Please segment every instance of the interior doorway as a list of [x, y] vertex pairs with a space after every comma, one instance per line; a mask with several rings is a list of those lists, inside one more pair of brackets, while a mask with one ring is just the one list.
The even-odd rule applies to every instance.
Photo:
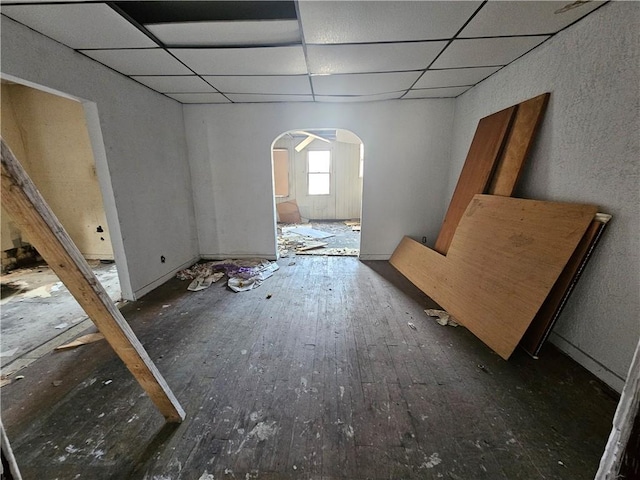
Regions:
[[[111, 297], [117, 301], [121, 299], [121, 290], [101, 191], [84, 106], [77, 101], [3, 79], [1, 85], [1, 135], [11, 149]], [[28, 239], [3, 209], [1, 218], [2, 268], [2, 288], [0, 332], [0, 360], [3, 375], [7, 375], [24, 367], [41, 355], [87, 328], [90, 323], [83, 310], [30, 244]]]
[[364, 145], [360, 138], [349, 130], [335, 129], [300, 129], [284, 133], [273, 142], [272, 149], [273, 176], [277, 223], [279, 256], [307, 255], [359, 256], [364, 164]]

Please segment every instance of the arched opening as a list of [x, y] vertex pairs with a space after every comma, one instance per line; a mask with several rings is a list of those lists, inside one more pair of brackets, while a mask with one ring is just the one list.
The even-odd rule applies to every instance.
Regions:
[[277, 228], [278, 256], [306, 255], [359, 256], [364, 164], [364, 145], [360, 138], [351, 131], [340, 129], [300, 129], [286, 132], [275, 139], [272, 145], [272, 160], [274, 195]]

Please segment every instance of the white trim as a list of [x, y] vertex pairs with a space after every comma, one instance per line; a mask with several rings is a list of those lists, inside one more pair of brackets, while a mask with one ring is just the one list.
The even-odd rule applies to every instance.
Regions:
[[204, 254], [199, 257], [203, 260], [214, 260], [237, 259], [253, 259], [258, 258], [265, 259], [273, 261], [277, 260], [277, 256], [272, 252], [268, 254], [230, 254]]
[[609, 386], [619, 393], [623, 388], [626, 380], [605, 367], [574, 345], [553, 331], [548, 340], [562, 351]]
[[359, 256], [360, 261], [361, 260], [388, 260], [392, 257], [391, 256], [390, 254], [362, 254], [362, 252]]

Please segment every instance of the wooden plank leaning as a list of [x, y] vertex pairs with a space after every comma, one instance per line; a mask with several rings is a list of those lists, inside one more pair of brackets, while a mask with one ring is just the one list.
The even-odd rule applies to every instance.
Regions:
[[1, 145], [2, 184], [1, 193], [2, 205], [20, 227], [28, 236], [32, 244], [73, 295], [154, 403], [167, 422], [180, 423], [185, 417], [185, 413], [164, 379], [118, 309], [99, 282], [75, 245], [3, 139], [0, 139]]

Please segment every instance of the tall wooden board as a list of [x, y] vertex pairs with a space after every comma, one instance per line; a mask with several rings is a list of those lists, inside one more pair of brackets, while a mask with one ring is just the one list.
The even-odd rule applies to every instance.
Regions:
[[1, 193], [2, 205], [19, 226], [21, 230], [27, 234], [31, 243], [72, 294], [134, 376], [168, 422], [180, 423], [184, 418], [185, 413], [157, 368], [114, 303], [110, 298], [77, 248], [44, 200], [5, 142], [1, 139], [1, 156], [2, 176]]
[[472, 199], [457, 228], [446, 257], [406, 237], [402, 241], [389, 261], [414, 284], [460, 321], [480, 339], [506, 360], [512, 353], [558, 278], [597, 212], [595, 206], [521, 199], [489, 195], [476, 195]]
[[560, 314], [592, 253], [606, 225], [603, 221], [594, 219], [591, 223], [570, 259], [521, 340], [520, 345], [527, 352], [534, 357], [538, 355], [543, 344]]
[[440, 253], [447, 254], [452, 238], [464, 211], [475, 194], [485, 193], [491, 180], [496, 163], [500, 155], [517, 106], [513, 106], [480, 119], [464, 165], [459, 178], [437, 239], [433, 248]]
[[512, 195], [519, 179], [530, 149], [533, 143], [537, 129], [543, 117], [549, 99], [550, 93], [545, 93], [518, 104], [517, 111], [507, 137], [502, 154], [499, 158], [488, 189], [486, 193], [497, 195], [508, 196]]

